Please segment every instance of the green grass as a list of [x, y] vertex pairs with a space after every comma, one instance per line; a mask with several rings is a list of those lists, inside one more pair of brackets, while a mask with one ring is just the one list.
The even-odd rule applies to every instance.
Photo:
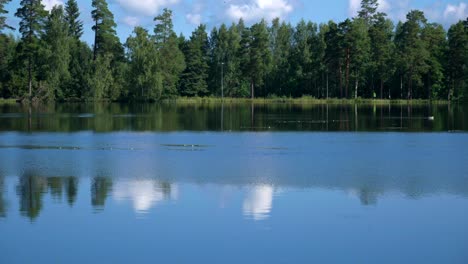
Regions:
[[16, 101], [16, 99], [6, 99], [0, 98], [0, 104], [14, 104], [18, 103]]

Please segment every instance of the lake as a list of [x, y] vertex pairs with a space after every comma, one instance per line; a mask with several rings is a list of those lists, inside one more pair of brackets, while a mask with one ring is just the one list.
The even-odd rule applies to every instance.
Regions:
[[468, 263], [468, 107], [460, 105], [390, 105], [180, 104], [126, 105], [118, 104], [58, 104], [49, 106], [0, 105], [0, 263], [324, 263]]

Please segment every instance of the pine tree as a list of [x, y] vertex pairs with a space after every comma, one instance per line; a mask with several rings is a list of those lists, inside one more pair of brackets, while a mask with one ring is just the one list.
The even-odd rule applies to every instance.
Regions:
[[22, 0], [18, 9], [15, 15], [21, 19], [19, 31], [20, 31], [22, 37], [23, 53], [27, 61], [28, 82], [29, 96], [32, 99], [33, 73], [36, 64], [35, 56], [36, 57], [39, 47], [39, 38], [43, 31], [44, 27], [44, 23], [47, 13], [41, 3], [41, 0]]
[[70, 45], [71, 43], [69, 35], [68, 25], [65, 19], [65, 14], [62, 6], [54, 6], [45, 25], [45, 33], [43, 39], [46, 46], [46, 54], [45, 59], [47, 90], [46, 95], [48, 100], [61, 100], [65, 99], [66, 93], [66, 86], [70, 80], [69, 63], [70, 65]]
[[221, 65], [224, 72], [224, 83], [225, 93], [227, 96], [240, 97], [244, 97], [249, 93], [242, 90], [242, 78], [240, 68], [240, 60], [238, 56], [240, 47], [241, 37], [238, 27], [234, 22], [229, 28], [227, 34], [227, 40], [225, 56], [225, 65]]
[[208, 38], [205, 29], [206, 29], [205, 25], [201, 25], [193, 32], [189, 41], [185, 52], [186, 64], [186, 70], [182, 73], [181, 86], [181, 94], [189, 96], [202, 96], [208, 94], [208, 87], [207, 83], [208, 73]]
[[116, 26], [112, 12], [108, 9], [108, 5], [106, 0], [92, 0], [92, 6], [94, 9], [91, 14], [94, 21], [94, 25], [92, 28], [95, 33], [94, 46], [94, 60], [96, 60], [98, 55], [103, 55], [107, 53], [114, 55], [113, 61], [117, 61], [122, 59], [123, 55], [123, 50], [120, 43], [115, 30]]
[[378, 0], [362, 0], [361, 3], [361, 9], [358, 13], [358, 17], [364, 20], [364, 21], [367, 26], [371, 26], [372, 25], [376, 22], [377, 18], [377, 10], [379, 5]]
[[154, 18], [154, 20], [156, 24], [154, 31], [155, 35], [155, 41], [158, 46], [158, 48], [161, 48], [164, 44], [168, 42], [171, 35], [175, 34], [173, 30], [172, 13], [172, 11], [166, 8], [164, 10], [163, 8], [163, 13]]
[[400, 34], [397, 38], [399, 40], [398, 47], [400, 53], [402, 64], [408, 83], [408, 93], [407, 98], [412, 99], [415, 92], [413, 88], [414, 84], [418, 87], [422, 87], [422, 76], [427, 73], [428, 67], [427, 62], [429, 57], [429, 53], [427, 49], [426, 44], [422, 38], [422, 32], [427, 22], [427, 21], [422, 11], [414, 10], [407, 14], [407, 21], [402, 26]]
[[[340, 30], [337, 24], [332, 21], [328, 22], [328, 29], [324, 36], [325, 40], [326, 48], [325, 53], [324, 60], [326, 67], [326, 97], [334, 96], [337, 90], [339, 90], [339, 95], [342, 96], [342, 37], [340, 34]], [[331, 83], [333, 84], [335, 92], [329, 89]], [[331, 79], [330, 77], [336, 77]]]
[[[365, 82], [367, 76], [370, 60], [370, 41], [368, 33], [368, 29], [366, 23], [363, 19], [358, 18], [353, 20], [349, 34], [349, 38], [348, 39], [351, 43], [349, 57], [349, 71], [351, 72], [350, 76], [354, 79], [354, 97], [357, 98], [359, 93], [359, 84]], [[346, 91], [346, 95], [348, 98], [348, 87]]]
[[447, 75], [448, 79], [448, 85], [450, 89], [448, 93], [448, 100], [458, 97], [464, 97], [465, 100], [468, 96], [468, 27], [468, 19], [464, 22], [461, 21], [451, 26], [448, 32], [448, 42], [449, 46], [448, 55]]
[[272, 52], [272, 68], [269, 79], [272, 80], [271, 85], [271, 92], [275, 94], [280, 96], [285, 95], [290, 95], [291, 93], [288, 88], [289, 86], [290, 58], [292, 50], [291, 44], [292, 40], [293, 30], [290, 24], [286, 24], [284, 21], [280, 23], [280, 19], [274, 19], [271, 26], [270, 31], [270, 44]]
[[7, 24], [6, 23], [6, 17], [3, 15], [8, 14], [8, 11], [4, 9], [4, 7], [7, 3], [11, 1], [12, 0], [0, 0], [0, 33], [1, 33], [3, 29], [7, 28], [11, 29], [15, 29]]
[[73, 37], [78, 40], [80, 39], [83, 33], [83, 22], [79, 19], [80, 13], [78, 5], [76, 1], [77, 0], [68, 0], [66, 3], [65, 10], [66, 14], [65, 15], [65, 19], [68, 24], [69, 31], [69, 35]]
[[446, 63], [447, 44], [446, 35], [447, 35], [442, 25], [434, 23], [430, 23], [423, 29], [422, 38], [426, 46], [429, 53], [427, 64], [428, 64], [428, 69], [426, 74], [424, 77], [424, 81], [425, 87], [427, 92], [425, 97], [429, 100], [442, 93], [443, 89], [444, 81], [444, 67]]
[[177, 36], [173, 30], [172, 19], [172, 10], [164, 9], [162, 14], [154, 18], [156, 25], [154, 30], [155, 36], [154, 35], [155, 42], [159, 55], [159, 66], [158, 70], [161, 72], [163, 79], [163, 97], [172, 97], [177, 95], [177, 88], [179, 81], [180, 75], [185, 68], [185, 58], [179, 47], [179, 41]]
[[[370, 74], [372, 79], [379, 80], [380, 86], [380, 98], [384, 99], [384, 84], [393, 76], [395, 69], [394, 62], [392, 58], [394, 54], [394, 43], [392, 42], [393, 34], [393, 24], [390, 20], [386, 19], [384, 14], [380, 14], [377, 18], [375, 23], [371, 27], [369, 31], [369, 35], [371, 42], [371, 55]], [[391, 92], [389, 89], [388, 96], [391, 97]], [[370, 96], [369, 92], [367, 95]]]
[[269, 72], [271, 59], [271, 55], [269, 47], [269, 36], [265, 20], [262, 21], [253, 25], [250, 30], [245, 28], [242, 36], [240, 53], [241, 57], [241, 62], [243, 75], [248, 78], [250, 87], [250, 95], [253, 100], [255, 97], [255, 90], [258, 89], [264, 85], [265, 78]]
[[303, 20], [298, 23], [292, 36], [291, 59], [290, 58], [291, 70], [290, 77], [293, 89], [292, 95], [296, 97], [307, 94], [312, 95], [312, 72], [313, 74], [312, 65], [313, 61], [312, 54], [312, 39], [316, 37], [317, 31], [317, 24], [307, 23]]

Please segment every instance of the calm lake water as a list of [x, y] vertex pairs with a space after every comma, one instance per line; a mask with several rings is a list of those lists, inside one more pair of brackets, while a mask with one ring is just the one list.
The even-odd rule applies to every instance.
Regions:
[[206, 105], [152, 105], [132, 106], [110, 104], [106, 105], [59, 105], [44, 107], [0, 106], [0, 263], [353, 263], [468, 263], [468, 108], [463, 106], [380, 106]]

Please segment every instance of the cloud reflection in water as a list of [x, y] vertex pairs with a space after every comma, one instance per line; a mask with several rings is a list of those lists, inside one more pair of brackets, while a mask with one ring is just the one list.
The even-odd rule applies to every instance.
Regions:
[[267, 185], [258, 185], [249, 190], [248, 191], [243, 204], [243, 212], [245, 217], [251, 218], [257, 221], [265, 220], [269, 218], [272, 207], [273, 198], [274, 190], [273, 186]]
[[147, 213], [152, 208], [164, 201], [171, 200], [178, 200], [178, 188], [176, 184], [172, 184], [165, 182], [161, 182], [153, 180], [146, 180], [132, 179], [127, 181], [119, 181], [115, 184], [115, 188], [113, 190], [113, 196], [116, 201], [123, 201], [130, 200], [132, 201], [135, 212], [140, 213]]

